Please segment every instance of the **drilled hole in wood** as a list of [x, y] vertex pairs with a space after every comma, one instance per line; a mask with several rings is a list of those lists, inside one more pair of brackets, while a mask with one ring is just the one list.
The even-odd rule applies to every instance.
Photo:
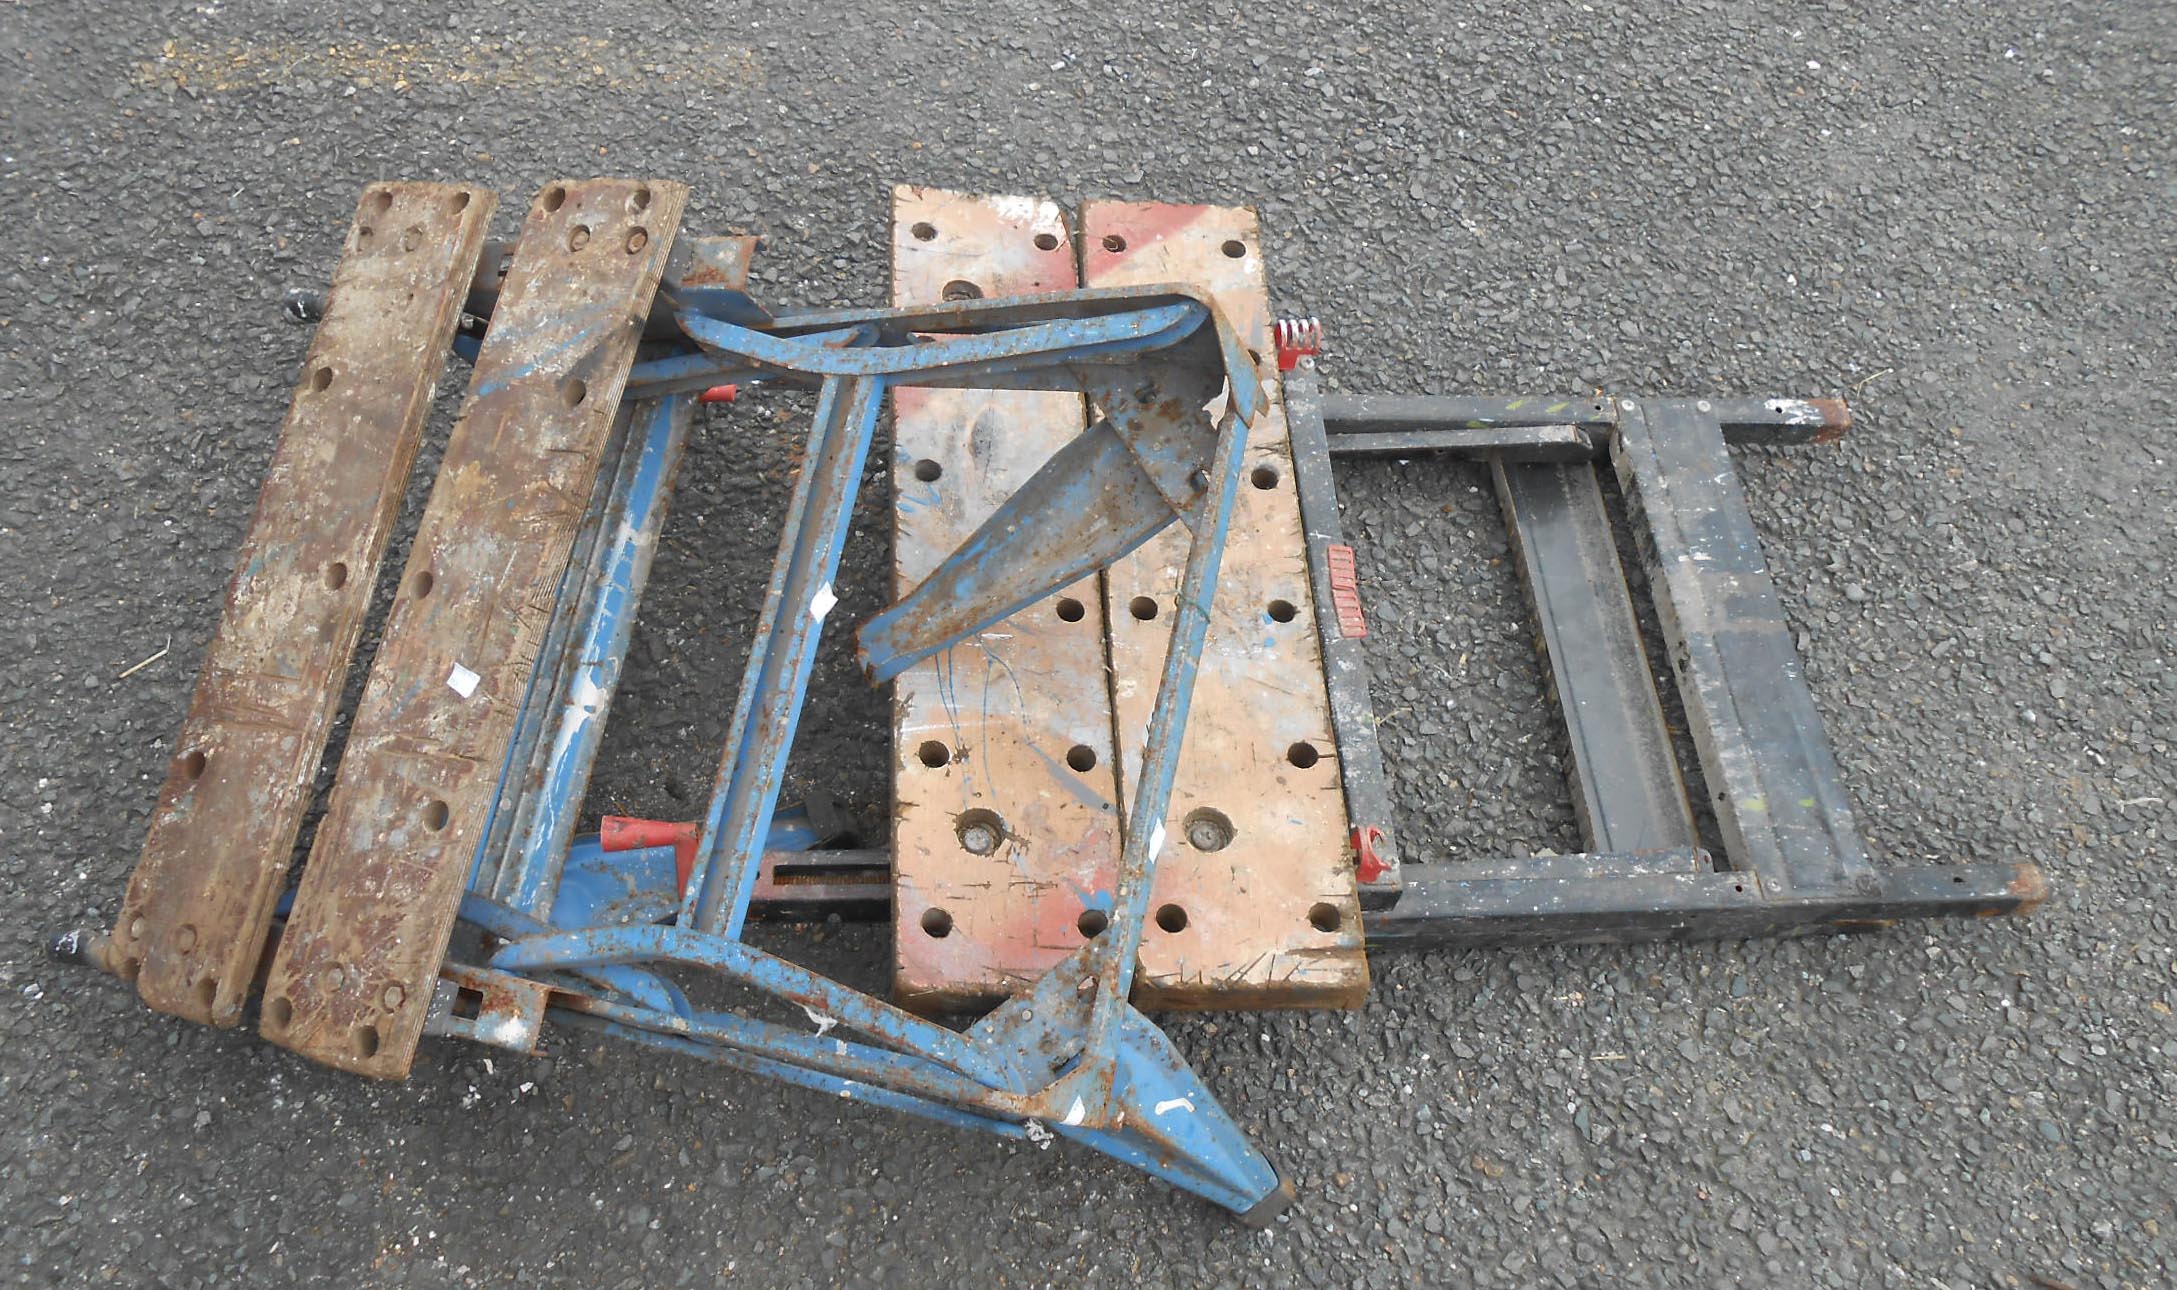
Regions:
[[379, 1051], [381, 1040], [379, 1031], [375, 1026], [366, 1024], [356, 1028], [351, 1036], [354, 1052], [359, 1058], [366, 1059], [374, 1057]]
[[1292, 744], [1287, 751], [1287, 760], [1295, 767], [1305, 769], [1314, 766], [1320, 759], [1320, 753], [1314, 745], [1306, 741], [1300, 741]]
[[373, 226], [365, 224], [358, 227], [356, 234], [356, 245], [358, 250], [367, 250], [371, 245], [375, 237], [375, 230]]
[[649, 238], [646, 228], [637, 228], [629, 232], [625, 243], [626, 251], [631, 255], [640, 253], [647, 245]]
[[591, 238], [591, 229], [586, 225], [577, 224], [570, 232], [567, 243], [569, 251], [580, 251], [587, 246]]
[[1127, 243], [1125, 237], [1115, 234], [1108, 234], [1101, 239], [1101, 244], [1106, 251], [1114, 254], [1122, 252], [1126, 249]]
[[949, 935], [953, 928], [953, 917], [945, 910], [933, 907], [925, 910], [919, 920], [922, 930], [929, 936], [935, 939], [942, 939]]
[[442, 800], [434, 799], [425, 806], [422, 819], [426, 828], [434, 832], [442, 831], [448, 824], [450, 817], [450, 806]]
[[1060, 241], [1056, 235], [1049, 233], [1040, 233], [1034, 236], [1033, 243], [1038, 250], [1048, 252], [1057, 249]]
[[1098, 758], [1094, 749], [1086, 745], [1075, 745], [1069, 749], [1065, 758], [1069, 767], [1078, 772], [1088, 772], [1096, 766]]
[[139, 977], [142, 966], [142, 959], [133, 956], [122, 959], [118, 966], [119, 976], [126, 981], [134, 981]]
[[913, 224], [910, 230], [912, 236], [918, 241], [931, 241], [937, 236], [937, 228], [932, 224], [926, 221]]
[[1271, 601], [1267, 607], [1268, 616], [1274, 621], [1280, 623], [1289, 623], [1297, 616], [1297, 607], [1288, 601], [1279, 599]]
[[289, 1025], [292, 1019], [293, 1009], [291, 1001], [283, 996], [268, 1001], [264, 1010], [264, 1020], [274, 1028], [283, 1029]]
[[145, 919], [141, 916], [135, 916], [128, 922], [125, 935], [132, 940], [141, 940], [147, 931], [148, 925]]
[[175, 938], [175, 942], [178, 949], [185, 954], [194, 950], [198, 939], [198, 934], [194, 926], [186, 924], [179, 928]]
[[639, 186], [630, 195], [626, 204], [628, 210], [632, 213], [638, 213], [648, 208], [652, 199], [652, 191], [646, 186]]
[[941, 299], [950, 302], [974, 300], [983, 298], [983, 290], [976, 284], [966, 280], [953, 280], [946, 283], [941, 291]]
[[962, 848], [971, 854], [988, 856], [997, 851], [1007, 835], [1007, 830], [1002, 818], [988, 809], [976, 808], [962, 813], [956, 817], [956, 832]]
[[215, 976], [206, 976], [198, 981], [195, 988], [196, 997], [202, 1007], [208, 1010], [214, 1007], [216, 1002], [219, 982]]
[[419, 225], [412, 225], [403, 231], [400, 247], [403, 252], [414, 252], [421, 246], [424, 236], [424, 229]]
[[1109, 925], [1108, 915], [1104, 911], [1093, 909], [1085, 909], [1076, 920], [1077, 929], [1084, 938], [1092, 938], [1103, 932]]
[[943, 466], [933, 459], [924, 458], [916, 461], [913, 467], [914, 478], [922, 482], [935, 482], [943, 475]]
[[1184, 908], [1176, 904], [1164, 904], [1155, 911], [1154, 920], [1159, 928], [1168, 933], [1177, 933], [1183, 931], [1188, 925], [1188, 916]]
[[1061, 620], [1071, 623], [1082, 621], [1085, 616], [1085, 607], [1081, 601], [1068, 597], [1060, 598], [1056, 605], [1056, 613]]
[[348, 568], [344, 562], [335, 561], [328, 564], [325, 568], [323, 575], [324, 584], [329, 589], [338, 590], [344, 586], [348, 577]]
[[548, 212], [557, 212], [563, 205], [567, 196], [567, 191], [563, 186], [553, 185], [546, 190], [542, 197], [542, 207]]
[[1202, 852], [1220, 851], [1230, 844], [1235, 834], [1233, 822], [1223, 812], [1210, 808], [1198, 808], [1187, 815], [1183, 822], [1183, 835], [1191, 847]]
[[922, 764], [931, 768], [940, 768], [950, 763], [951, 755], [949, 747], [941, 741], [931, 740], [922, 742], [918, 749], [917, 755]]
[[1146, 596], [1136, 596], [1129, 603], [1129, 612], [1136, 620], [1149, 621], [1156, 619], [1159, 611], [1157, 602], [1153, 598]]
[[454, 213], [463, 212], [470, 204], [472, 195], [464, 190], [451, 195], [448, 202], [449, 210]]
[[308, 378], [308, 387], [311, 393], [322, 393], [330, 387], [333, 379], [333, 369], [328, 365], [320, 365], [312, 370]]
[[201, 778], [208, 764], [207, 754], [202, 750], [191, 750], [181, 758], [181, 768], [187, 780], [194, 782]]
[[1225, 241], [1222, 245], [1221, 250], [1225, 256], [1236, 259], [1243, 258], [1247, 252], [1245, 244], [1238, 240], [1234, 239]]
[[577, 407], [587, 398], [587, 384], [579, 378], [570, 377], [561, 382], [559, 390], [563, 402], [570, 408]]
[[459, 987], [451, 1008], [451, 1015], [456, 1018], [474, 1020], [481, 1016], [485, 997], [481, 991], [470, 987]]
[[382, 219], [390, 210], [393, 199], [391, 194], [383, 189], [375, 189], [366, 198], [363, 209], [364, 213], [369, 220]]
[[1318, 932], [1331, 933], [1338, 931], [1342, 923], [1342, 911], [1336, 906], [1326, 902], [1319, 902], [1312, 906], [1308, 913], [1308, 921]]
[[432, 572], [427, 569], [418, 573], [412, 581], [412, 595], [416, 598], [421, 599], [430, 595], [435, 585], [435, 578]]
[[1270, 490], [1275, 488], [1280, 479], [1280, 473], [1274, 466], [1262, 465], [1254, 468], [1249, 476], [1252, 486], [1259, 490]]

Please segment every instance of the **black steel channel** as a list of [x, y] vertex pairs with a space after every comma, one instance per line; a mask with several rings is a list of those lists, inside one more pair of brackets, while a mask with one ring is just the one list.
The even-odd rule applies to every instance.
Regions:
[[1590, 464], [1538, 466], [1499, 459], [1492, 462], [1492, 475], [1570, 746], [1569, 780], [1587, 851], [1632, 852], [1692, 847], [1698, 837], [1628, 592], [1595, 468]]
[[1879, 894], [1883, 886], [1862, 845], [1826, 731], [1807, 686], [1715, 412], [1688, 400], [1622, 401], [1613, 459], [1647, 569], [1661, 624], [1730, 863], [1757, 876], [1768, 899]]
[[1868, 930], [1902, 919], [1946, 916], [1979, 917], [2027, 913], [2045, 897], [2045, 883], [2035, 865], [1917, 866], [1878, 877], [1869, 894], [1772, 899], [1748, 875], [1717, 872], [1650, 874], [1610, 878], [1469, 879], [1462, 864], [1407, 864], [1406, 888], [1397, 907], [1369, 918], [1367, 936], [1369, 951], [1459, 949], [1496, 945], [1723, 939]]
[[1475, 430], [1512, 427], [1571, 424], [1585, 431], [1607, 431], [1617, 423], [1613, 402], [1605, 397], [1514, 397], [1371, 395], [1328, 395], [1323, 398], [1322, 413], [1326, 431], [1333, 436], [1367, 433], [1399, 433], [1425, 430], [1462, 429]]
[[1308, 568], [1349, 820], [1357, 832], [1368, 839], [1380, 865], [1359, 884], [1362, 909], [1379, 910], [1398, 900], [1401, 887], [1399, 849], [1374, 715], [1363, 641], [1344, 635], [1335, 604], [1327, 549], [1344, 543], [1332, 465], [1322, 418], [1319, 380], [1313, 358], [1304, 358], [1285, 377], [1284, 388], [1294, 476], [1306, 538]]
[[1407, 458], [1430, 454], [1480, 460], [1499, 455], [1522, 462], [1587, 462], [1603, 454], [1603, 447], [1573, 424], [1552, 425], [1424, 429], [1363, 433], [1342, 433], [1328, 443], [1331, 455], [1346, 457]]

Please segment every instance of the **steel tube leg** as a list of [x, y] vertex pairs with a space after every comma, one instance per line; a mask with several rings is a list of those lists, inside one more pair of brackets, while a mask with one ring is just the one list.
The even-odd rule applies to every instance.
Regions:
[[835, 602], [832, 587], [884, 391], [883, 380], [854, 377], [826, 381], [756, 639], [747, 664], [724, 761], [699, 849], [682, 923], [736, 940], [741, 934], [760, 865], [763, 838], [778, 797], [824, 619]]

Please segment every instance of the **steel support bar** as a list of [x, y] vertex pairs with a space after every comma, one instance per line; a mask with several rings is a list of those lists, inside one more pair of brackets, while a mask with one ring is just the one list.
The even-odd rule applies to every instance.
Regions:
[[1713, 872], [1604, 878], [1468, 879], [1461, 863], [1420, 864], [1408, 859], [1405, 891], [1395, 909], [1370, 916], [1370, 951], [1460, 949], [1499, 945], [1730, 939], [1867, 930], [1902, 919], [1951, 916], [1980, 917], [2027, 913], [2046, 896], [2045, 883], [2035, 865], [1918, 866], [1885, 872], [1873, 892], [1778, 900], [1767, 898], [1748, 874]]
[[1632, 606], [1595, 469], [1587, 463], [1560, 465], [1519, 464], [1500, 459], [1492, 463], [1492, 475], [1570, 747], [1573, 800], [1587, 851], [1630, 852], [1689, 847], [1696, 841], [1695, 827]]
[[1686, 713], [1732, 868], [1749, 871], [1772, 896], [1877, 895], [1883, 888], [1861, 841], [1827, 736], [1802, 670], [1716, 417], [1689, 400], [1625, 401], [1613, 455]]
[[[1618, 426], [1617, 401], [1605, 395], [1540, 397], [1329, 395], [1324, 399], [1324, 420], [1336, 454], [1415, 455], [1433, 450], [1463, 456], [1516, 446], [1535, 447], [1532, 440], [1517, 436], [1501, 441], [1451, 433], [1531, 429], [1571, 424], [1600, 451], [1605, 434]], [[1833, 442], [1848, 432], [1853, 421], [1844, 399], [1736, 398], [1690, 401], [1716, 418], [1728, 443], [1760, 445]], [[1346, 448], [1348, 441], [1367, 447]]]
[[691, 394], [635, 405], [630, 441], [616, 478], [579, 624], [573, 634], [565, 679], [546, 705], [550, 735], [539, 779], [522, 785], [533, 789], [518, 816], [507, 859], [496, 888], [500, 900], [531, 913], [549, 911], [570, 844], [633, 632], [636, 607], [647, 581], [696, 402]]
[[740, 936], [759, 871], [762, 838], [775, 809], [824, 620], [837, 600], [832, 587], [885, 387], [878, 379], [836, 378], [825, 385], [783, 531], [781, 547], [741, 685], [725, 757], [699, 848], [681, 923], [733, 939]]
[[1549, 424], [1528, 426], [1496, 426], [1476, 428], [1425, 428], [1378, 432], [1344, 432], [1329, 440], [1328, 453], [1338, 457], [1402, 459], [1433, 455], [1470, 459], [1504, 458], [1524, 462], [1585, 463], [1603, 454], [1602, 444], [1573, 424]]
[[1322, 420], [1320, 381], [1314, 358], [1301, 358], [1284, 382], [1294, 478], [1306, 537], [1307, 557], [1335, 742], [1339, 753], [1347, 811], [1357, 846], [1359, 893], [1363, 909], [1384, 908], [1396, 900], [1400, 887], [1400, 852], [1369, 687], [1364, 645], [1365, 623], [1358, 611], [1358, 588], [1342, 584], [1330, 565], [1333, 548], [1352, 554], [1345, 546], [1327, 437]]

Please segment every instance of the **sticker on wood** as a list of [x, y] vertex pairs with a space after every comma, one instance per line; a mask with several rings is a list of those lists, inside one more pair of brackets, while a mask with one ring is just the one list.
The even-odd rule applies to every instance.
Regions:
[[444, 184], [391, 182], [365, 189], [262, 491], [114, 936], [115, 961], [153, 1008], [216, 1026], [236, 1025], [255, 978], [334, 714], [496, 198], [489, 190]]
[[[1141, 956], [1136, 998], [1146, 1006], [1213, 1009], [1359, 1006], [1369, 982], [1352, 859], [1281, 394], [1253, 429], [1175, 787]], [[1188, 282], [1212, 294], [1257, 359], [1267, 390], [1279, 391], [1257, 222], [1246, 209], [1100, 202], [1082, 211], [1083, 280], [1090, 288]], [[1106, 575], [1113, 694], [1124, 783], [1136, 776], [1185, 559], [1186, 532], [1176, 526], [1114, 566]]]
[[[1107, 920], [1119, 850], [1101, 592], [1092, 576], [900, 675], [895, 690], [895, 995], [907, 1005], [932, 1010], [992, 1003], [1078, 949]], [[1070, 393], [899, 388], [895, 390], [895, 578], [902, 594], [917, 584], [1084, 425], [1083, 400]], [[894, 303], [901, 306], [1068, 289], [1076, 285], [1074, 250], [1061, 210], [1051, 202], [1022, 197], [984, 197], [902, 186], [894, 199]]]
[[400, 1078], [409, 1069], [538, 650], [577, 530], [583, 521], [635, 349], [679, 222], [687, 190], [669, 182], [601, 179], [548, 185], [528, 214], [471, 382], [467, 406], [452, 435], [355, 720], [347, 750], [266, 987], [262, 1029], [271, 1040], [327, 1064], [375, 1077]]

